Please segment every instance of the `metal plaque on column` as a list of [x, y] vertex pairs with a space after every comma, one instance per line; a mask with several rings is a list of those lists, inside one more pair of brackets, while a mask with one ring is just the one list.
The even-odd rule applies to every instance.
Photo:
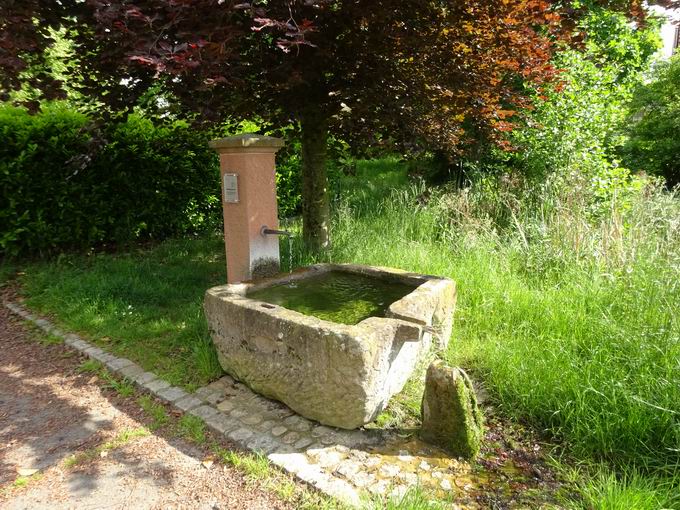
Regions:
[[224, 203], [239, 203], [238, 186], [238, 174], [234, 173], [224, 173]]

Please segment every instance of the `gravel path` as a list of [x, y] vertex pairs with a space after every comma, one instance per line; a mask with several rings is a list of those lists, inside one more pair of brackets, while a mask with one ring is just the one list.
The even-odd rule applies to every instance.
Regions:
[[[182, 508], [229, 509], [287, 509], [291, 506], [249, 482], [235, 469], [215, 463], [206, 468], [203, 462], [208, 452], [176, 438], [144, 433], [145, 416], [133, 398], [123, 399], [101, 388], [91, 374], [82, 374], [75, 371], [82, 359], [63, 345], [44, 345], [37, 340], [43, 336], [29, 329], [4, 308], [0, 306], [0, 507], [7, 509], [128, 509]], [[70, 460], [74, 454], [89, 452], [125, 435], [129, 436], [121, 445], [93, 455], [75, 464]]]

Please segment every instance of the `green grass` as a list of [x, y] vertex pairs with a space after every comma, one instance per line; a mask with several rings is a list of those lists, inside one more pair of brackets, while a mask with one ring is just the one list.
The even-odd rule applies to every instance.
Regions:
[[135, 387], [133, 383], [126, 378], [118, 378], [114, 376], [105, 368], [103, 364], [96, 360], [89, 359], [84, 361], [77, 367], [76, 371], [83, 373], [91, 373], [96, 375], [101, 379], [103, 388], [113, 390], [121, 397], [126, 398], [132, 396], [135, 392]]
[[296, 253], [298, 265], [317, 260], [383, 265], [451, 277], [458, 283], [458, 304], [454, 334], [446, 356], [451, 363], [462, 365], [483, 381], [505, 414], [545, 431], [563, 443], [569, 453], [582, 460], [612, 466], [619, 478], [597, 478], [588, 495], [601, 489], [603, 498], [640, 496], [636, 508], [680, 507], [680, 320], [680, 201], [669, 193], [653, 192], [628, 209], [601, 218], [589, 216], [586, 210], [546, 196], [542, 205], [500, 200], [485, 192], [432, 192], [416, 185], [395, 190], [387, 198], [371, 203], [348, 200], [336, 204], [332, 250], [315, 260], [301, 250]]
[[178, 421], [176, 427], [178, 434], [188, 440], [197, 444], [204, 444], [206, 441], [206, 435], [205, 424], [199, 417], [185, 413]]
[[311, 490], [294, 482], [291, 475], [282, 472], [272, 465], [265, 456], [260, 454], [246, 453], [226, 449], [218, 445], [213, 445], [212, 450], [216, 456], [221, 462], [232, 466], [244, 475], [249, 482], [257, 484], [261, 487], [276, 494], [279, 498], [291, 504], [294, 508], [302, 510], [346, 510], [346, 506], [322, 493]]
[[64, 339], [62, 337], [48, 333], [46, 333], [36, 328], [35, 333], [35, 337], [37, 341], [43, 345], [47, 346], [52, 345], [59, 345], [64, 343]]
[[249, 482], [254, 482], [260, 484], [273, 492], [284, 501], [293, 502], [299, 495], [298, 486], [286, 475], [274, 468], [267, 458], [262, 454], [245, 453], [227, 449], [215, 444], [212, 449], [218, 459], [224, 464], [232, 466], [245, 475]]
[[583, 482], [580, 488], [583, 499], [582, 507], [592, 510], [616, 510], [677, 508], [677, 501], [673, 502], [668, 495], [677, 490], [667, 482], [668, 486], [659, 487], [659, 480], [649, 477], [641, 476], [633, 470], [621, 477], [617, 477], [612, 473], [600, 472], [591, 479]]
[[22, 488], [26, 487], [29, 483], [31, 478], [27, 477], [19, 477], [14, 480], [14, 481], [12, 485], [14, 488]]
[[376, 419], [375, 424], [380, 428], [390, 428], [413, 429], [420, 425], [421, 408], [421, 404], [424, 388], [425, 373], [429, 365], [436, 357], [432, 352], [430, 356], [423, 357], [414, 368], [412, 375], [406, 383], [402, 391], [391, 399], [388, 407]]
[[78, 366], [76, 370], [81, 373], [89, 373], [98, 374], [105, 370], [104, 365], [100, 362], [94, 359], [87, 359]]
[[222, 373], [210, 339], [202, 308], [202, 299], [206, 288], [225, 282], [225, 268], [222, 239], [215, 238], [166, 242], [150, 250], [141, 249], [128, 254], [63, 257], [52, 262], [34, 264], [20, 280], [26, 293], [28, 306], [47, 313], [56, 313], [58, 322], [66, 329], [86, 334], [102, 347], [116, 354], [133, 360], [170, 382], [192, 390], [218, 377]]
[[251, 480], [264, 480], [272, 477], [272, 467], [265, 455], [257, 454], [245, 454], [230, 450], [221, 449], [218, 453], [219, 457], [224, 463], [232, 465], [242, 472]]
[[166, 411], [165, 407], [161, 404], [157, 402], [149, 395], [141, 395], [137, 401], [141, 408], [148, 414], [152, 421], [149, 427], [152, 430], [156, 430], [170, 424], [170, 418]]
[[445, 510], [452, 507], [430, 495], [429, 495], [421, 488], [417, 486], [409, 488], [407, 492], [400, 498], [376, 497], [364, 504], [365, 510]]
[[22, 490], [28, 487], [32, 484], [41, 480], [43, 476], [42, 472], [39, 471], [31, 475], [25, 476], [19, 476], [12, 481], [12, 482], [0, 487], [0, 497], [5, 497], [9, 495], [14, 491]]
[[[668, 193], [652, 191], [625, 209], [591, 208], [577, 196], [551, 192], [525, 197], [485, 183], [465, 192], [428, 190], [419, 185], [407, 185], [404, 166], [386, 161], [360, 164], [357, 178], [343, 179], [344, 198], [334, 204], [333, 247], [321, 257], [311, 257], [295, 238], [292, 253], [295, 266], [319, 260], [383, 265], [454, 278], [459, 286], [454, 334], [445, 356], [481, 379], [504, 414], [547, 433], [584, 466], [602, 466], [583, 470], [585, 482], [581, 483], [584, 508], [618, 508], [616, 501], [634, 500], [637, 508], [680, 507], [680, 320], [680, 200]], [[219, 372], [201, 309], [204, 289], [224, 281], [223, 243], [219, 238], [168, 242], [129, 254], [74, 257], [27, 267], [21, 280], [30, 306], [55, 315], [66, 328], [86, 333], [110, 350], [130, 358], [176, 384], [193, 388], [217, 377]], [[381, 417], [384, 426], [418, 416], [420, 395], [416, 386], [397, 398], [389, 414]]]
[[119, 379], [113, 376], [107, 371], [103, 370], [98, 374], [104, 381], [103, 387], [114, 391], [121, 397], [126, 398], [132, 396], [135, 392], [135, 386], [131, 381], [125, 378]]

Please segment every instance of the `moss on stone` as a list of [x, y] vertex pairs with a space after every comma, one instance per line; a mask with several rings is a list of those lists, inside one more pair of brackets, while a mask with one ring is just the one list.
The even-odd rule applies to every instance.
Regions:
[[425, 392], [423, 396], [422, 411], [422, 419], [423, 423], [421, 433], [424, 440], [442, 447], [459, 457], [472, 460], [479, 453], [483, 436], [483, 418], [477, 402], [476, 394], [470, 380], [465, 372], [461, 368], [449, 367], [438, 361], [431, 364], [427, 371]]
[[274, 276], [279, 273], [280, 269], [279, 261], [274, 258], [261, 258], [252, 263], [251, 271], [252, 279], [260, 279]]

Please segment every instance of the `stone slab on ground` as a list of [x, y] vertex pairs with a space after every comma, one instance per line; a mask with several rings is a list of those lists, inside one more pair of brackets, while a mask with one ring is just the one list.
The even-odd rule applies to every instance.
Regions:
[[429, 366], [426, 376], [425, 389], [422, 401], [422, 423], [421, 436], [430, 443], [439, 445], [458, 457], [473, 459], [479, 454], [483, 437], [483, 421], [472, 384], [465, 371], [457, 367], [450, 367], [438, 359]]

